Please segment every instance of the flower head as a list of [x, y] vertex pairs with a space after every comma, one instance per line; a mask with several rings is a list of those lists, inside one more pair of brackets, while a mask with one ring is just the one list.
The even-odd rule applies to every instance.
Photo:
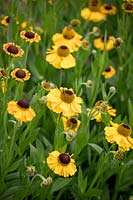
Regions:
[[129, 13], [133, 13], [133, 2], [129, 2], [131, 1], [122, 3], [122, 8], [125, 12]]
[[110, 15], [115, 15], [117, 10], [116, 11], [116, 7], [110, 4], [103, 4], [103, 6], [102, 4], [100, 9], [102, 13]]
[[26, 41], [27, 42], [31, 43], [35, 42], [39, 42], [41, 39], [39, 35], [33, 31], [32, 30], [26, 31], [24, 30], [20, 32], [20, 37]]
[[53, 50], [49, 49], [47, 52], [46, 59], [46, 61], [53, 65], [54, 67], [59, 69], [63, 68], [66, 69], [74, 67], [76, 65], [76, 61], [74, 57], [71, 55], [69, 47], [65, 45], [62, 45], [58, 47], [56, 46], [53, 47]]
[[73, 176], [77, 170], [76, 167], [74, 159], [72, 159], [70, 155], [67, 153], [61, 153], [57, 151], [52, 151], [49, 155], [47, 159], [47, 163], [49, 167], [54, 173], [60, 175], [58, 176], [70, 177], [68, 176]]
[[20, 46], [13, 44], [15, 43], [10, 42], [9, 43], [3, 44], [3, 50], [9, 55], [13, 57], [21, 57], [22, 56], [24, 52], [21, 48]]
[[14, 69], [11, 73], [12, 78], [18, 81], [23, 82], [30, 79], [30, 75], [31, 75], [29, 71], [25, 69], [15, 68], [17, 69]]
[[103, 121], [102, 117], [102, 113], [106, 113], [111, 116], [116, 116], [116, 109], [113, 109], [111, 106], [107, 105], [107, 103], [102, 100], [96, 102], [94, 107], [90, 110], [89, 109], [88, 115], [91, 116], [92, 121], [94, 118], [96, 121], [97, 122], [101, 122]]
[[62, 118], [64, 126], [64, 131], [73, 130], [75, 132], [77, 132], [78, 129], [81, 122], [80, 123], [80, 119], [79, 121], [76, 117], [68, 117], [62, 116]]
[[119, 124], [111, 122], [111, 125], [113, 126], [109, 126], [105, 127], [105, 136], [108, 142], [112, 143], [116, 143], [119, 147], [121, 150], [126, 151], [130, 151], [128, 150], [133, 149], [133, 138], [130, 137], [131, 133], [131, 127], [129, 125], [122, 123], [123, 124]]
[[102, 13], [100, 9], [101, 5], [100, 0], [90, 0], [89, 5], [89, 7], [85, 8], [84, 7], [81, 11], [81, 17], [85, 19], [86, 20], [92, 21], [92, 22], [96, 23], [101, 21], [105, 19], [106, 17], [107, 16], [103, 13]]
[[0, 23], [5, 26], [8, 26], [10, 21], [10, 16], [5, 16], [1, 19]]
[[94, 39], [94, 44], [95, 48], [102, 50], [106, 49], [108, 51], [112, 50], [114, 48], [114, 44], [115, 38], [112, 36], [108, 36], [105, 38], [106, 37], [102, 37]]
[[52, 110], [57, 113], [61, 113], [65, 116], [70, 116], [79, 115], [77, 114], [81, 113], [81, 106], [82, 100], [81, 98], [76, 96], [73, 91], [72, 89], [62, 88], [62, 86], [59, 90], [58, 88], [51, 89], [47, 96], [47, 104], [48, 108]]
[[113, 66], [108, 66], [102, 73], [103, 76], [107, 79], [108, 79], [114, 76], [116, 72], [115, 68], [111, 67]]
[[8, 102], [8, 106], [7, 110], [9, 114], [13, 115], [18, 121], [27, 122], [32, 120], [35, 116], [36, 115], [33, 109], [30, 107], [29, 102], [23, 99], [22, 99], [18, 101], [12, 101]]
[[55, 87], [54, 83], [52, 83], [48, 81], [45, 80], [41, 82], [41, 85], [43, 89], [49, 91], [51, 89], [55, 88]]
[[63, 33], [58, 33], [54, 34], [52, 38], [53, 42], [56, 46], [59, 46], [64, 45], [69, 46], [69, 48], [73, 51], [77, 51], [81, 45], [81, 42], [82, 36], [75, 31], [72, 26], [73, 25], [69, 25], [65, 27], [64, 28], [62, 32]]

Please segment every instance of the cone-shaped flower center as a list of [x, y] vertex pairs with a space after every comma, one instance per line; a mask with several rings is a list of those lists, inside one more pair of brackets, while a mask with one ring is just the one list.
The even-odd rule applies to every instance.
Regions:
[[20, 107], [25, 108], [29, 108], [29, 102], [23, 99], [19, 100], [17, 103]]
[[118, 133], [121, 135], [125, 136], [126, 137], [130, 135], [131, 134], [131, 130], [130, 126], [129, 126], [126, 124], [120, 124], [117, 129]]
[[105, 72], [110, 72], [111, 70], [110, 66], [109, 68], [108, 66], [105, 70]]
[[75, 35], [75, 32], [72, 27], [71, 25], [68, 26], [63, 29], [63, 36], [64, 38], [70, 40], [68, 39], [72, 39]]
[[34, 38], [35, 34], [33, 32], [29, 31], [25, 33], [25, 36], [30, 39]]
[[70, 52], [67, 46], [61, 45], [63, 46], [60, 46], [57, 50], [57, 54], [62, 57], [67, 57], [68, 56]]
[[14, 45], [10, 45], [7, 49], [8, 52], [13, 54], [17, 54], [18, 52], [18, 48]]
[[99, 11], [100, 3], [100, 1], [98, 0], [90, 0], [89, 7], [91, 10], [92, 11]]
[[61, 153], [59, 156], [59, 161], [63, 164], [69, 164], [71, 159], [70, 160], [70, 156], [69, 155], [65, 153]]
[[10, 21], [10, 17], [9, 15], [6, 19], [6, 22], [9, 23]]
[[72, 103], [74, 99], [74, 93], [70, 90], [65, 90], [61, 91], [61, 97], [62, 101], [66, 102], [67, 103]]
[[76, 128], [78, 123], [77, 121], [78, 120], [74, 118], [70, 118], [67, 122], [67, 126], [71, 128], [71, 129]]
[[129, 3], [126, 3], [125, 5], [125, 9], [128, 10], [132, 10], [133, 9], [133, 5]]
[[17, 78], [24, 78], [26, 75], [25, 71], [20, 69], [21, 70], [17, 70], [15, 74]]
[[111, 10], [112, 8], [113, 7], [109, 4], [107, 4], [107, 6], [106, 4], [104, 8], [107, 10]]

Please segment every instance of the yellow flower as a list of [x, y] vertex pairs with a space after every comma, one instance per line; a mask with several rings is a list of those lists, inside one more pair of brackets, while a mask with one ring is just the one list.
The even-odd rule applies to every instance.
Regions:
[[133, 2], [125, 2], [122, 4], [122, 8], [125, 12], [132, 13], [133, 13]]
[[67, 46], [63, 45], [58, 47], [56, 46], [54, 46], [52, 51], [50, 48], [47, 52], [46, 59], [46, 61], [53, 65], [54, 67], [59, 69], [63, 68], [66, 69], [74, 67], [76, 65], [76, 61], [74, 57], [71, 55], [70, 50]]
[[97, 123], [98, 122], [102, 122], [102, 113], [107, 113], [111, 116], [116, 116], [116, 109], [114, 109], [110, 106], [106, 104], [103, 100], [98, 101], [96, 102], [94, 107], [88, 112], [88, 115], [91, 115], [91, 120], [95, 119]]
[[111, 122], [111, 127], [109, 126], [105, 127], [105, 136], [108, 142], [112, 143], [116, 143], [119, 147], [121, 150], [126, 151], [130, 151], [128, 150], [133, 149], [133, 138], [130, 137], [131, 133], [131, 127], [129, 125], [125, 124], [119, 124]]
[[116, 71], [112, 66], [108, 66], [103, 72], [102, 75], [107, 79], [108, 79], [114, 76], [116, 72]]
[[23, 82], [30, 79], [30, 75], [31, 75], [29, 71], [25, 69], [15, 68], [17, 69], [14, 69], [11, 73], [12, 78], [13, 78], [18, 81]]
[[10, 20], [10, 16], [4, 16], [2, 20], [0, 21], [2, 25], [7, 26], [9, 25]]
[[22, 56], [24, 52], [20, 47], [20, 46], [13, 44], [15, 43], [10, 42], [9, 43], [3, 44], [3, 50], [9, 55], [13, 57], [21, 57]]
[[107, 49], [105, 50], [109, 51], [114, 48], [114, 44], [115, 38], [112, 36], [107, 36], [106, 40], [105, 42], [105, 37], [98, 38], [94, 39], [94, 44], [95, 48], [102, 50]]
[[53, 35], [52, 39], [54, 44], [57, 46], [65, 45], [70, 47], [72, 50], [73, 51], [77, 51], [81, 45], [82, 44], [81, 40], [82, 36], [75, 31], [72, 26], [73, 25], [69, 25], [65, 27], [64, 28], [62, 32], [63, 33], [57, 33]]
[[73, 176], [77, 170], [76, 167], [74, 159], [72, 159], [70, 155], [67, 153], [61, 153], [57, 151], [52, 151], [49, 155], [47, 159], [47, 163], [49, 167], [54, 173], [60, 175], [58, 176], [70, 177], [68, 176]]
[[103, 13], [102, 13], [100, 9], [101, 5], [100, 1], [98, 0], [90, 0], [89, 7], [85, 8], [84, 7], [81, 11], [81, 17], [85, 19], [86, 20], [92, 21], [92, 22], [96, 23], [105, 19], [106, 17], [107, 16]]
[[102, 13], [110, 15], [115, 15], [117, 10], [116, 11], [116, 7], [110, 4], [105, 4], [101, 5], [100, 9]]
[[59, 90], [58, 88], [51, 89], [47, 96], [47, 104], [48, 108], [52, 110], [57, 113], [61, 113], [65, 116], [70, 116], [79, 115], [77, 114], [81, 113], [81, 106], [82, 100], [81, 98], [76, 96], [73, 91], [72, 89], [62, 88], [62, 86]]
[[30, 106], [28, 102], [29, 101], [27, 101], [23, 99], [22, 99], [18, 101], [12, 101], [8, 102], [8, 106], [7, 110], [9, 114], [13, 115], [18, 121], [27, 122], [32, 120], [36, 115], [34, 111]]
[[78, 129], [81, 122], [79, 122], [81, 121], [74, 117], [67, 117], [63, 116], [62, 118], [64, 126], [64, 131], [73, 130], [71, 131], [77, 132]]
[[27, 42], [31, 43], [35, 42], [39, 42], [41, 39], [39, 35], [33, 31], [31, 31], [33, 30], [27, 31], [24, 30], [20, 32], [20, 37], [26, 41]]

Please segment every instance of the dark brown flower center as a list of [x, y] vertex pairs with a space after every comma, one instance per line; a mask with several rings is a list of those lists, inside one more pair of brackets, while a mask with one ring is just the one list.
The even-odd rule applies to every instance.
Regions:
[[133, 9], [133, 5], [129, 3], [126, 3], [125, 5], [125, 9], [130, 11], [131, 10]]
[[111, 70], [110, 66], [109, 68], [108, 66], [105, 70], [105, 72], [110, 72]]
[[63, 101], [67, 103], [72, 103], [74, 99], [74, 93], [70, 90], [62, 90], [61, 95], [62, 102]]
[[106, 41], [110, 40], [109, 39], [109, 36], [102, 36], [101, 39], [103, 42]]
[[68, 56], [70, 52], [67, 46], [61, 45], [63, 46], [60, 46], [57, 50], [57, 54], [62, 57], [64, 57]]
[[33, 32], [29, 31], [25, 33], [25, 36], [30, 39], [34, 38], [35, 34]]
[[68, 26], [63, 29], [63, 36], [64, 38], [70, 40], [68, 39], [72, 39], [75, 35], [75, 32], [72, 27], [71, 25]]
[[98, 11], [99, 10], [100, 2], [99, 0], [90, 0], [89, 7], [92, 11]]
[[24, 78], [26, 76], [26, 72], [25, 71], [20, 69], [21, 70], [17, 70], [15, 74], [17, 78]]
[[123, 123], [119, 125], [117, 129], [118, 133], [123, 136], [127, 137], [131, 134], [131, 130], [130, 126], [126, 125], [128, 124], [123, 124]]
[[6, 19], [6, 22], [9, 23], [10, 21], [10, 17], [9, 15]]
[[19, 50], [18, 49], [15, 45], [10, 45], [7, 49], [8, 52], [14, 54], [18, 54]]
[[107, 6], [106, 4], [104, 8], [107, 10], [111, 10], [112, 8], [113, 7], [109, 4], [107, 4]]
[[70, 160], [70, 155], [65, 153], [61, 153], [59, 156], [59, 161], [63, 164], [69, 164], [71, 159]]
[[23, 99], [19, 100], [17, 103], [20, 107], [25, 108], [29, 108], [29, 102]]
[[72, 129], [76, 128], [78, 123], [77, 119], [72, 117], [73, 118], [70, 118], [67, 122], [67, 126], [71, 128]]

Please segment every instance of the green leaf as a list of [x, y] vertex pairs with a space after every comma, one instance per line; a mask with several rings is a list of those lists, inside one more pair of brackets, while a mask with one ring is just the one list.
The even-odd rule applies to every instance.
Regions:
[[73, 178], [59, 178], [55, 180], [52, 186], [51, 191], [52, 192], [53, 192], [57, 191], [61, 189], [67, 185], [69, 184], [72, 179]]
[[81, 168], [79, 166], [78, 175], [78, 185], [81, 191], [83, 180], [83, 176]]
[[105, 150], [98, 145], [93, 143], [88, 143], [88, 145], [92, 147], [94, 149], [100, 154]]
[[95, 189], [88, 189], [85, 194], [86, 197], [99, 197], [101, 195], [102, 191], [101, 189], [97, 189], [93, 188]]
[[20, 159], [16, 161], [8, 168], [8, 172], [11, 172], [17, 170], [21, 163], [22, 163], [23, 159]]
[[59, 120], [59, 121], [56, 127], [54, 139], [54, 147], [57, 151], [58, 150], [61, 148], [63, 150], [65, 150], [66, 144], [64, 133], [64, 129], [62, 120]]

